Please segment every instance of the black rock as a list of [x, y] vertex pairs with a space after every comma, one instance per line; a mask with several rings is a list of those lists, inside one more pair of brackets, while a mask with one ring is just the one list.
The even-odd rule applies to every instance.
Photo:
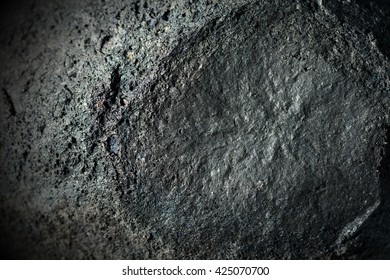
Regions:
[[0, 198], [0, 224], [4, 230], [0, 234], [10, 258], [78, 258], [249, 259], [390, 258], [389, 189], [389, 104], [389, 6], [386, 2], [344, 1], [248, 1], [200, 1], [192, 5], [185, 0], [162, 3], [132, 0], [130, 5], [115, 1], [95, 6], [92, 1], [51, 2], [49, 7], [39, 0], [15, 9], [6, 19], [1, 37], [1, 90], [0, 178], [2, 183]]

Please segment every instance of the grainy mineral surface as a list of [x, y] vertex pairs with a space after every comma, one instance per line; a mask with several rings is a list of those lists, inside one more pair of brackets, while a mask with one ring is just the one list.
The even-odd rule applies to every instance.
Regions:
[[0, 239], [5, 258], [52, 259], [237, 259], [390, 258], [390, 147], [389, 36], [389, 4], [385, 1], [327, 1], [291, 0], [193, 1], [189, 0], [151, 1], [59, 1], [28, 0], [2, 9], [0, 44]]

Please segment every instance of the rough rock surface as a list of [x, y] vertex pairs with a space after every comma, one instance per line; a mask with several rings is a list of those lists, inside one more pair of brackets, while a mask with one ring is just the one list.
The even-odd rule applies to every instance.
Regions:
[[390, 258], [390, 199], [389, 127], [390, 123], [389, 68], [389, 5], [384, 1], [250, 1], [138, 1], [30, 1], [6, 8], [7, 14], [1, 17], [0, 132], [0, 239], [8, 258], [177, 258], [181, 259], [194, 258]]

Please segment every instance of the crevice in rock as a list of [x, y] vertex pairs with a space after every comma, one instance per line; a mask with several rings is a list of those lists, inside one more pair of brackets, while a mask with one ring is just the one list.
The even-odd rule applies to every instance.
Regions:
[[114, 70], [111, 75], [110, 92], [111, 90], [110, 94], [109, 99], [112, 104], [114, 104], [118, 95], [120, 87], [121, 77], [119, 71], [119, 66], [117, 66]]
[[14, 105], [13, 101], [11, 97], [7, 91], [7, 90], [3, 88], [2, 90], [7, 103], [8, 103], [7, 105], [9, 106], [10, 116], [11, 118], [11, 116], [15, 116], [16, 114], [15, 106]]

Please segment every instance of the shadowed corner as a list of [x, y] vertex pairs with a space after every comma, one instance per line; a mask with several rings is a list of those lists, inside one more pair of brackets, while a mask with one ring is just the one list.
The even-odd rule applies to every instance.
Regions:
[[[7, 260], [20, 259], [15, 252], [14, 248], [13, 247], [13, 243], [10, 239], [9, 233], [9, 229], [7, 224], [4, 220], [4, 209], [0, 208], [0, 259], [3, 260]], [[0, 187], [2, 188], [3, 186], [3, 182], [0, 182]]]
[[[11, 228], [9, 223], [6, 218], [9, 213], [6, 208], [2, 205], [0, 200], [0, 260], [17, 260], [22, 258], [20, 254], [17, 253], [16, 244], [20, 242], [20, 238]], [[6, 185], [5, 179], [0, 176], [0, 190], [3, 190]], [[0, 169], [4, 167], [0, 166]], [[17, 217], [12, 217], [15, 218]]]
[[[25, 260], [41, 259], [40, 255], [41, 256], [45, 256], [45, 248], [42, 246], [39, 247], [41, 251], [31, 251], [31, 242], [29, 245], [29, 238], [31, 238], [32, 232], [26, 228], [26, 222], [23, 217], [19, 215], [11, 209], [4, 208], [4, 206], [0, 204], [0, 260]], [[33, 239], [39, 242], [41, 240], [37, 240], [33, 235], [32, 239]], [[6, 218], [10, 216], [12, 218]]]
[[4, 1], [0, 2], [0, 31], [7, 26], [15, 15], [21, 12], [20, 10], [23, 10], [26, 6], [34, 4], [34, 0], [16, 0], [14, 1]]
[[357, 241], [355, 246], [344, 254], [341, 258], [350, 259], [390, 259], [390, 178], [390, 125], [386, 129], [386, 144], [383, 151], [381, 163], [378, 169], [380, 178], [380, 187], [381, 203], [379, 206], [358, 231], [355, 236]]
[[[376, 15], [380, 17], [380, 20], [376, 22], [376, 27], [373, 31], [375, 36], [378, 40], [378, 48], [388, 57], [390, 57], [390, 1], [386, 0], [373, 0], [369, 1], [365, 0], [356, 0], [357, 4], [363, 8], [368, 10], [370, 14]], [[377, 12], [379, 9], [379, 15]]]
[[[10, 260], [19, 259], [12, 249], [8, 240], [2, 235], [0, 239], [0, 259], [3, 260]], [[3, 225], [0, 225], [2, 227], [3, 229]]]

